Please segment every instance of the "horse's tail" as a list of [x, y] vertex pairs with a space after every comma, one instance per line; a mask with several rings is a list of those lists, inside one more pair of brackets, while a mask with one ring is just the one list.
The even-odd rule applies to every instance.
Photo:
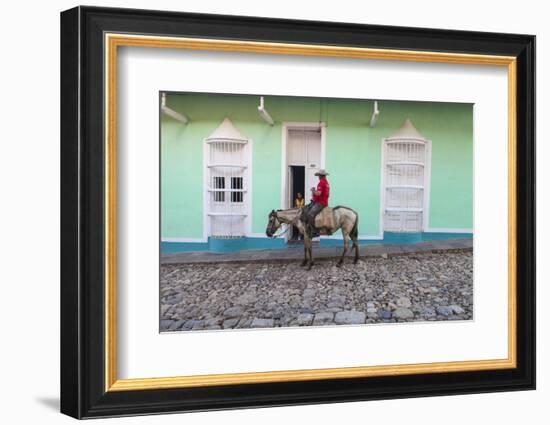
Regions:
[[358, 225], [359, 217], [358, 213], [354, 211], [356, 217], [354, 225], [350, 233], [350, 235], [353, 239], [357, 239], [358, 237]]

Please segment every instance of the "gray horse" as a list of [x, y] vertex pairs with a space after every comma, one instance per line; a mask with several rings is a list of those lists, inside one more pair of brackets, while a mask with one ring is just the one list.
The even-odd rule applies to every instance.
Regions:
[[[286, 224], [290, 226], [295, 226], [304, 238], [304, 259], [301, 265], [306, 266], [309, 271], [313, 265], [312, 248], [312, 242], [306, 230], [306, 226], [301, 218], [303, 209], [297, 208], [282, 210], [272, 210], [268, 217], [268, 223], [265, 234], [269, 237], [276, 237], [275, 234], [282, 224]], [[331, 229], [327, 229], [331, 235], [339, 229], [342, 230], [344, 248], [337, 266], [341, 266], [349, 246], [349, 240], [351, 239], [355, 253], [354, 264], [356, 264], [359, 258], [358, 235], [358, 214], [350, 208], [342, 206], [338, 206], [333, 209], [335, 227]]]

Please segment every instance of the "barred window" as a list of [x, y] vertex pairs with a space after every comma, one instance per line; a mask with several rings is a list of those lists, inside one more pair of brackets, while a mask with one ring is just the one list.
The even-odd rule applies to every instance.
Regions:
[[210, 175], [207, 179], [208, 185], [206, 189], [209, 202], [207, 213], [208, 219], [208, 228], [209, 236], [220, 238], [235, 238], [245, 236], [247, 229], [247, 218], [250, 214], [248, 194], [250, 179], [249, 170], [251, 158], [249, 140], [240, 134], [227, 117], [206, 140], [207, 152], [206, 172]]
[[214, 202], [224, 202], [225, 200], [225, 192], [222, 190], [225, 189], [225, 177], [218, 176], [214, 176], [213, 179], [213, 198]]
[[384, 192], [384, 230], [394, 232], [421, 232], [424, 228], [426, 217], [425, 205], [427, 198], [427, 185], [428, 175], [429, 141], [425, 138], [415, 129], [410, 120], [406, 120], [401, 129], [391, 137], [384, 139], [384, 162], [383, 166]]
[[243, 177], [231, 177], [231, 202], [243, 202], [243, 191], [242, 193], [243, 185]]

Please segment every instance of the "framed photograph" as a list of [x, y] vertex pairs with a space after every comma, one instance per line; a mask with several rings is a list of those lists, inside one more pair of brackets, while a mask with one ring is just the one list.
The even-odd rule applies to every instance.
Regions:
[[535, 36], [89, 7], [78, 7], [61, 13], [61, 222], [61, 412], [82, 418], [535, 389], [535, 74]]

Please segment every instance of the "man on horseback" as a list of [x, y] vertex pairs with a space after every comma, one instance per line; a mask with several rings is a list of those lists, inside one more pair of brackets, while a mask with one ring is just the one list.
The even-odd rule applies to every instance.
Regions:
[[[279, 228], [284, 224], [297, 227], [300, 233], [307, 236], [304, 239], [304, 259], [301, 266], [308, 266], [309, 271], [313, 265], [312, 244], [312, 237], [318, 234], [315, 224], [315, 217], [327, 207], [330, 191], [330, 187], [326, 178], [328, 174], [324, 169], [315, 174], [319, 177], [319, 182], [316, 188], [312, 188], [312, 202], [303, 208], [293, 208], [273, 210], [269, 213], [266, 234], [269, 238], [280, 236], [276, 234]], [[322, 228], [326, 229], [328, 235], [333, 233], [341, 229], [344, 249], [336, 266], [342, 266], [351, 239], [355, 253], [354, 263], [359, 262], [358, 227], [359, 216], [353, 209], [340, 205], [333, 208], [331, 214], [333, 223], [328, 223], [328, 219], [323, 220]]]
[[312, 196], [310, 204], [304, 208], [302, 219], [307, 224], [307, 231], [310, 237], [311, 238], [319, 236], [319, 232], [315, 225], [315, 218], [323, 209], [323, 208], [328, 206], [328, 201], [330, 193], [330, 186], [326, 176], [330, 175], [323, 168], [314, 174], [320, 178], [316, 188], [311, 188]]

